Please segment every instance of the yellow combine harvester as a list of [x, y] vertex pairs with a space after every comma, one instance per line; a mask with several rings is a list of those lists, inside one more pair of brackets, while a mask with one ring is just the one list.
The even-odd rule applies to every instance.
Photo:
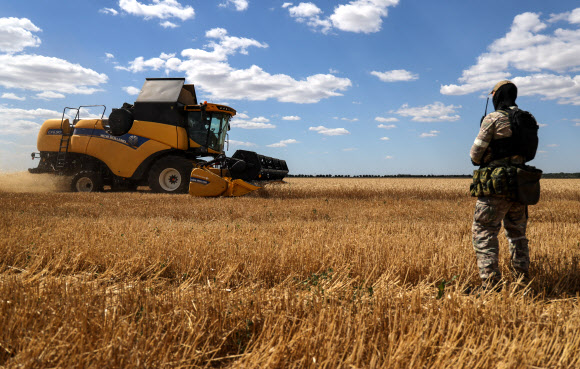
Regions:
[[[102, 191], [105, 185], [115, 189], [135, 189], [139, 186], [149, 186], [152, 191], [162, 193], [189, 193], [194, 196], [240, 196], [259, 188], [263, 182], [282, 180], [289, 172], [285, 161], [261, 155], [251, 151], [237, 150], [232, 157], [225, 157], [224, 150], [230, 119], [236, 114], [235, 110], [227, 106], [207, 103], [198, 104], [194, 86], [185, 84], [185, 78], [147, 78], [134, 105], [124, 104], [122, 108], [113, 109], [108, 119], [103, 119], [106, 107], [102, 106], [103, 110], [100, 119], [79, 119], [81, 112], [90, 106], [64, 109], [62, 119], [51, 119], [44, 122], [38, 135], [37, 146], [39, 153], [32, 153], [32, 159], [40, 158], [39, 166], [28, 170], [32, 173], [51, 173], [72, 176], [71, 190], [81, 192]], [[67, 118], [75, 112], [74, 119]]]

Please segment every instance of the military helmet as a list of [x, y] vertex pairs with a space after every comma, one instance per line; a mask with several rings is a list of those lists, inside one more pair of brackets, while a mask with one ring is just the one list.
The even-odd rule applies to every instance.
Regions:
[[501, 86], [508, 84], [513, 84], [513, 82], [509, 80], [503, 80], [499, 82], [493, 87], [493, 88], [491, 92], [489, 93], [490, 95], [497, 91]]

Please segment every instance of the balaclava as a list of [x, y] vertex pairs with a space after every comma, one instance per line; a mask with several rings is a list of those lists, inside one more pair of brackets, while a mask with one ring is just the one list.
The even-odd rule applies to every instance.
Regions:
[[495, 110], [504, 110], [512, 106], [518, 106], [515, 102], [517, 95], [517, 88], [515, 84], [510, 82], [502, 85], [496, 90], [493, 99], [493, 103]]

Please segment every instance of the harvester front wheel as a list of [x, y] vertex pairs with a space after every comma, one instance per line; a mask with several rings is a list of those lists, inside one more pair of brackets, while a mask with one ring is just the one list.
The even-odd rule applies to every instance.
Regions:
[[151, 190], [158, 193], [187, 193], [189, 188], [190, 176], [193, 166], [191, 162], [184, 158], [177, 156], [167, 156], [155, 162], [150, 171], [148, 180]]
[[71, 184], [71, 190], [74, 192], [98, 192], [103, 190], [103, 181], [100, 175], [93, 171], [83, 171], [76, 173], [73, 178]]

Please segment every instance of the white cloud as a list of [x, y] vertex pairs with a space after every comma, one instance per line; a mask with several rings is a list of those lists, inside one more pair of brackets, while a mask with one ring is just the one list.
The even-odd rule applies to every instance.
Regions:
[[379, 78], [381, 81], [386, 82], [410, 81], [416, 80], [419, 78], [418, 74], [415, 74], [406, 70], [398, 69], [400, 70], [393, 70], [384, 72], [372, 71], [371, 74]]
[[350, 134], [350, 132], [344, 128], [333, 128], [335, 129], [325, 127], [323, 126], [318, 126], [316, 127], [309, 127], [309, 130], [317, 132], [323, 135], [331, 136], [335, 136], [342, 135]]
[[139, 95], [141, 89], [131, 86], [127, 86], [122, 88], [127, 94], [132, 95]]
[[350, 152], [358, 150], [357, 148], [345, 148], [341, 150], [345, 152]]
[[446, 106], [441, 102], [435, 102], [435, 103], [420, 107], [410, 107], [406, 103], [394, 113], [407, 117], [411, 117], [413, 121], [426, 122], [431, 122], [454, 121], [459, 120], [460, 116], [456, 113], [455, 109], [461, 108], [461, 106], [450, 105]]
[[174, 23], [173, 23], [169, 21], [165, 21], [160, 23], [160, 25], [164, 28], [178, 28], [179, 26]]
[[297, 121], [302, 119], [298, 116], [285, 116], [281, 118], [283, 119], [281, 120], [292, 121]]
[[294, 144], [300, 142], [294, 139], [286, 139], [288, 140], [283, 140], [277, 143], [267, 145], [267, 147], [274, 147], [278, 148], [283, 147], [287, 147], [287, 145], [292, 144]]
[[106, 60], [107, 59], [113, 59], [116, 57], [111, 53], [105, 53]]
[[333, 14], [330, 16], [333, 26], [343, 31], [362, 33], [373, 33], [381, 30], [382, 23], [382, 19], [388, 15], [387, 8], [398, 4], [398, 0], [357, 0], [345, 5], [340, 5], [335, 9]]
[[229, 5], [233, 5], [237, 11], [243, 11], [247, 9], [249, 5], [249, 1], [247, 0], [226, 0], [225, 2], [220, 4], [219, 6], [224, 7], [228, 6]]
[[[0, 18], [0, 50], [8, 53], [0, 55], [0, 87], [39, 91], [38, 97], [43, 99], [64, 98], [63, 93], [82, 94], [91, 94], [100, 90], [94, 86], [107, 82], [108, 77], [104, 74], [100, 74], [92, 70], [59, 58], [49, 57], [39, 55], [17, 54], [11, 53], [21, 51], [27, 47], [34, 47], [40, 44], [40, 39], [31, 32], [42, 31], [26, 18]], [[15, 94], [8, 94], [6, 98], [14, 98]]]
[[[326, 33], [332, 28], [331, 20], [327, 19], [321, 19], [320, 16], [322, 10], [312, 3], [301, 3], [296, 6], [287, 6], [290, 16], [294, 18], [301, 23], [305, 23], [309, 26], [314, 29], [320, 28], [321, 32]], [[287, 4], [286, 2], [283, 6]]]
[[58, 119], [62, 117], [62, 113], [60, 112], [44, 109], [37, 109], [31, 110], [8, 108], [0, 106], [0, 134], [6, 135], [10, 134], [21, 135], [32, 135], [36, 134], [40, 128], [40, 123], [44, 122], [47, 119]]
[[129, 63], [129, 67], [116, 66], [115, 69], [122, 70], [130, 71], [135, 73], [138, 72], [142, 72], [147, 69], [156, 70], [156, 71], [163, 67], [166, 67], [167, 61], [159, 57], [157, 58], [153, 58], [146, 60], [142, 57], [137, 57], [136, 59]]
[[37, 36], [33, 35], [33, 32], [39, 32], [42, 30], [36, 26], [27, 18], [19, 18], [12, 17], [8, 18], [0, 18], [0, 51], [11, 53], [14, 52], [19, 52], [28, 47], [38, 47], [42, 41]]
[[118, 15], [119, 13], [116, 9], [112, 8], [103, 8], [99, 10], [99, 13], [106, 14], [110, 14], [114, 16]]
[[338, 120], [346, 121], [351, 122], [356, 122], [360, 120], [357, 118], [347, 118], [343, 117], [341, 118], [337, 117], [333, 117], [333, 119]]
[[[96, 105], [98, 106], [90, 107], [82, 107], [79, 112], [79, 115], [81, 119], [101, 119], [103, 116], [104, 111], [105, 111], [103, 107]], [[77, 112], [73, 110], [74, 111], [67, 112], [67, 118], [71, 119], [74, 115]]]
[[11, 88], [38, 91], [49, 91], [73, 94], [90, 94], [101, 90], [95, 87], [108, 81], [108, 77], [104, 74], [97, 73], [93, 70], [83, 67], [78, 64], [74, 64], [62, 59], [37, 55], [0, 55], [0, 85], [7, 88]]
[[375, 117], [375, 121], [381, 122], [384, 123], [393, 122], [397, 122], [398, 120], [397, 118], [393, 117], [386, 118], [384, 117]]
[[392, 124], [387, 125], [381, 124], [377, 125], [378, 128], [387, 129], [392, 129], [397, 127], [396, 125]]
[[15, 108], [7, 108], [0, 105], [0, 121], [9, 120], [15, 120], [19, 119], [30, 120], [35, 120], [42, 119], [42, 121], [49, 119], [61, 118], [62, 112], [39, 108], [30, 110]]
[[19, 149], [35, 149], [36, 147], [35, 145], [23, 144], [21, 144], [14, 142], [0, 139], [0, 145], [3, 146], [9, 145]]
[[431, 132], [426, 133], [422, 133], [420, 136], [421, 138], [432, 137], [437, 137], [437, 135], [441, 132], [434, 130], [429, 131]]
[[580, 127], [580, 122], [577, 122], [577, 124], [576, 122], [574, 126], [576, 126]]
[[25, 101], [26, 99], [27, 98], [23, 97], [17, 95], [13, 93], [3, 93], [1, 97], [1, 98], [15, 100], [21, 101]]
[[53, 91], [46, 91], [36, 94], [37, 98], [39, 98], [45, 100], [57, 99], [61, 99], [66, 97], [64, 94], [55, 92]]
[[298, 22], [305, 23], [313, 29], [318, 30], [324, 33], [328, 33], [333, 28], [348, 32], [363, 33], [373, 33], [381, 30], [382, 23], [382, 19], [388, 15], [387, 8], [398, 4], [398, 0], [355, 0], [346, 4], [342, 4], [335, 7], [333, 14], [327, 17], [323, 17], [323, 11], [315, 4], [310, 2], [306, 3], [303, 2], [295, 6], [291, 3], [285, 3], [281, 6], [287, 8], [291, 17], [295, 18]]
[[38, 132], [41, 126], [40, 124], [31, 121], [21, 120], [15, 120], [8, 122], [4, 121], [0, 121], [0, 132], [4, 135], [36, 135]]
[[552, 23], [560, 21], [566, 21], [570, 23], [575, 24], [580, 23], [580, 8], [577, 8], [571, 11], [558, 14], [551, 14], [549, 19], [548, 22]]
[[234, 140], [229, 139], [229, 145], [236, 147], [253, 147], [258, 146], [254, 143], [250, 142], [246, 142]]
[[241, 114], [236, 115], [230, 122], [231, 127], [235, 128], [248, 129], [271, 129], [277, 127], [274, 125], [269, 123], [269, 119], [262, 117], [250, 118], [245, 114], [243, 119]]
[[395, 157], [389, 155], [385, 157], [385, 159], [390, 160], [394, 158]]
[[198, 89], [208, 94], [208, 98], [214, 100], [237, 100], [241, 99], [256, 100], [276, 99], [281, 102], [308, 103], [315, 103], [323, 99], [335, 96], [343, 96], [339, 91], [344, 91], [353, 84], [346, 78], [339, 78], [330, 74], [317, 74], [298, 80], [283, 74], [270, 74], [257, 65], [253, 65], [246, 69], [236, 69], [228, 64], [228, 57], [237, 53], [248, 54], [249, 47], [267, 48], [268, 45], [252, 39], [229, 36], [224, 28], [215, 28], [206, 32], [206, 37], [212, 39], [207, 46], [210, 50], [196, 49], [187, 49], [182, 51], [181, 55], [185, 60], [173, 57], [165, 61], [162, 57], [146, 60], [141, 56], [130, 62], [128, 67], [119, 67], [115, 68], [135, 72], [165, 69], [166, 72], [176, 72], [185, 73], [189, 81], [193, 81]]
[[322, 13], [322, 10], [312, 3], [300, 3], [299, 5], [290, 7], [288, 8], [291, 16], [297, 18], [306, 18], [313, 17], [317, 15]]
[[571, 12], [570, 13], [568, 20], [570, 23], [579, 24], [580, 24], [580, 8], [576, 8]]
[[[156, 18], [163, 20], [174, 18], [184, 21], [194, 18], [195, 14], [194, 8], [190, 6], [184, 6], [176, 0], [155, 0], [150, 4], [145, 4], [135, 0], [119, 0], [119, 7], [128, 14], [144, 17], [146, 20]], [[167, 28], [169, 23], [162, 21], [161, 25]]]
[[383, 137], [381, 138], [380, 139], [380, 140], [387, 141], [391, 140], [390, 139], [389, 137]]
[[545, 146], [547, 147], [554, 148], [559, 147], [559, 145], [557, 144], [549, 144]]
[[[463, 71], [462, 75], [458, 80], [459, 84], [441, 85], [440, 93], [450, 95], [463, 95], [480, 91], [486, 94], [497, 81], [508, 78], [518, 86], [520, 96], [538, 95], [547, 100], [556, 100], [561, 104], [580, 105], [580, 75], [576, 74], [580, 69], [580, 31], [577, 27], [557, 28], [550, 33], [551, 27], [540, 19], [540, 14], [528, 12], [517, 15], [514, 19], [510, 31], [503, 37], [492, 42], [488, 47], [488, 51], [479, 56], [476, 64]], [[570, 12], [551, 16], [548, 22], [552, 23], [564, 21], [575, 25], [580, 17], [580, 7]]]

